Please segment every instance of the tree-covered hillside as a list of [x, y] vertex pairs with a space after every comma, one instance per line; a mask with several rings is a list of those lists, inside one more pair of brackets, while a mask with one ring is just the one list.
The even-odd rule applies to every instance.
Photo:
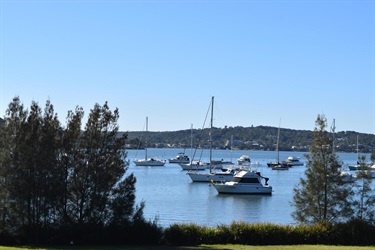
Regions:
[[[213, 144], [213, 148], [224, 149], [228, 148], [239, 149], [266, 150], [276, 150], [276, 145], [278, 128], [268, 126], [246, 127], [236, 126], [238, 127], [213, 128], [212, 132]], [[132, 148], [143, 147], [146, 140], [148, 147], [183, 147], [190, 148], [191, 142], [191, 133], [193, 138], [193, 147], [209, 147], [209, 128], [205, 129], [200, 129], [159, 132], [146, 132], [138, 131], [128, 132], [128, 136], [127, 147]], [[337, 152], [356, 152], [357, 146], [357, 134], [358, 136], [358, 148], [360, 153], [367, 153], [371, 152], [375, 144], [375, 135], [360, 133], [352, 131], [342, 131], [335, 133], [335, 144]], [[279, 149], [282, 151], [308, 151], [313, 139], [313, 132], [306, 130], [296, 130], [284, 128], [280, 128]]]

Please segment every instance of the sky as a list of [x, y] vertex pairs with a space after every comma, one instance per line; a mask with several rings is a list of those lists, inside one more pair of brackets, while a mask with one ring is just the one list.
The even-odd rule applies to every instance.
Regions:
[[214, 126], [223, 128], [227, 126], [270, 126], [301, 130], [314, 130], [317, 115], [324, 115], [330, 127], [335, 119], [336, 131], [352, 131], [375, 134], [375, 0], [291, 0], [287, 1], [267, 0], [170, 0], [140, 1], [112, 0], [58, 0], [54, 1], [0, 0], [0, 117], [4, 117], [9, 103], [18, 95], [26, 108], [35, 100], [43, 108], [47, 100], [51, 101], [62, 125], [66, 125], [67, 112], [79, 106], [85, 110], [85, 120], [96, 103], [102, 105], [107, 101], [111, 111], [118, 107], [120, 114], [118, 122], [121, 131], [143, 131], [148, 116], [148, 131], [175, 131], [202, 127], [213, 95], [214, 97]]

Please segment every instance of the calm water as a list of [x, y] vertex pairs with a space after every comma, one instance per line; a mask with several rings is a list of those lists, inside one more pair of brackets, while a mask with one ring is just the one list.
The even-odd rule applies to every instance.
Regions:
[[[293, 197], [293, 188], [299, 183], [299, 179], [304, 176], [305, 166], [297, 166], [285, 171], [277, 171], [267, 167], [267, 162], [276, 160], [276, 152], [268, 151], [245, 151], [213, 150], [213, 159], [232, 160], [235, 164], [237, 159], [244, 153], [250, 154], [252, 163], [258, 162], [259, 166], [253, 166], [252, 169], [260, 171], [262, 175], [269, 178], [269, 183], [273, 188], [272, 196], [252, 195], [228, 195], [218, 194], [215, 188], [208, 183], [193, 183], [188, 175], [181, 168], [178, 164], [167, 164], [163, 167], [136, 167], [132, 161], [127, 172], [134, 173], [137, 179], [136, 190], [137, 201], [145, 201], [144, 217], [152, 220], [157, 217], [160, 225], [166, 227], [174, 223], [187, 223], [192, 222], [200, 225], [215, 226], [223, 224], [227, 225], [234, 221], [242, 221], [251, 223], [264, 222], [269, 222], [281, 224], [295, 224], [291, 214], [295, 210], [290, 204]], [[148, 149], [148, 155], [167, 160], [176, 156], [183, 149]], [[346, 163], [355, 163], [357, 158], [356, 153], [338, 153], [340, 159]], [[284, 160], [289, 156], [298, 156], [303, 163], [306, 159], [303, 152], [280, 152], [280, 160]], [[129, 150], [127, 159], [144, 158], [144, 151]], [[209, 161], [209, 150], [205, 150], [201, 159]], [[186, 149], [185, 153], [190, 156], [191, 151]], [[366, 155], [366, 160], [371, 156]]]

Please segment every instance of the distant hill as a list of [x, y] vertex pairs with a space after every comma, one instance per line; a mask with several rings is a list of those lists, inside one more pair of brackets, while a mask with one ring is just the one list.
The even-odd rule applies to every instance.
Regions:
[[[238, 126], [236, 127], [213, 128], [212, 135], [213, 143], [213, 147], [217, 149], [231, 149], [229, 148], [244, 150], [275, 150], [278, 128], [269, 126], [245, 127]], [[156, 132], [149, 131], [147, 135], [147, 141], [148, 147], [170, 148], [190, 148], [191, 142], [191, 133], [193, 136], [193, 147], [204, 147], [209, 148], [209, 128], [204, 129], [189, 129], [176, 131]], [[360, 133], [353, 131], [342, 131], [335, 133], [335, 144], [337, 152], [357, 152], [357, 134], [359, 143], [358, 148], [359, 153], [369, 153], [373, 151], [375, 144], [375, 134], [370, 134]], [[305, 130], [296, 130], [284, 128], [280, 128], [280, 138], [279, 147], [280, 151], [298, 151], [307, 152], [313, 141], [313, 131]], [[144, 148], [146, 132], [142, 131], [128, 131], [127, 148]], [[0, 125], [4, 120], [0, 118]], [[126, 132], [119, 132], [122, 134]]]
[[[246, 149], [255, 150], [275, 150], [276, 146], [276, 140], [278, 129], [277, 127], [261, 126], [253, 127], [244, 127], [239, 126], [235, 127], [213, 128], [212, 134], [213, 142], [213, 147], [219, 149], [231, 149], [231, 141], [233, 141], [232, 148], [244, 150]], [[335, 132], [335, 144], [337, 152], [356, 152], [357, 145], [356, 144], [358, 134], [359, 143], [358, 147], [360, 153], [368, 153], [373, 150], [375, 143], [375, 135], [360, 133], [352, 131]], [[191, 134], [191, 129], [186, 130], [161, 132], [153, 132], [149, 131], [147, 135], [147, 144], [151, 147], [171, 147], [190, 148]], [[280, 128], [280, 136], [279, 149], [282, 151], [308, 151], [313, 139], [313, 131], [288, 129], [284, 128]], [[202, 147], [209, 147], [209, 128], [205, 129], [192, 129], [193, 139], [193, 147], [199, 146]], [[128, 131], [128, 148], [137, 148], [138, 145], [144, 146], [146, 132], [138, 131]]]

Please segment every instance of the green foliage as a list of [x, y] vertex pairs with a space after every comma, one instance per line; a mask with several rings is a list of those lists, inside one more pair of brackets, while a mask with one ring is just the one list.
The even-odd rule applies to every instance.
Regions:
[[[242, 222], [235, 222], [230, 225], [231, 230], [234, 234], [235, 243], [240, 244], [246, 244], [244, 245], [253, 244], [279, 244], [279, 239], [274, 237], [274, 233], [280, 228], [271, 224], [249, 224]], [[272, 237], [272, 241], [269, 240], [269, 237]]]
[[312, 225], [308, 227], [304, 227], [305, 231], [305, 234], [304, 239], [307, 245], [308, 244], [325, 244], [329, 242], [333, 242], [331, 239], [334, 232], [332, 225], [332, 224], [325, 222], [319, 222], [321, 223], [312, 224]]
[[344, 223], [333, 224], [325, 222], [309, 225], [298, 225], [294, 226], [288, 225], [278, 225], [270, 223], [252, 224], [241, 222], [234, 222], [228, 226], [222, 225], [211, 228], [194, 224], [175, 224], [166, 229], [164, 233], [164, 244], [171, 245], [178, 245], [193, 246], [204, 244], [230, 244], [253, 245], [286, 245], [309, 244], [344, 245], [373, 245], [375, 241], [373, 237], [375, 228], [374, 226], [363, 221], [351, 221]]
[[373, 148], [371, 152], [371, 154], [370, 159], [373, 164], [375, 164], [375, 148]]
[[294, 195], [292, 204], [296, 209], [292, 215], [298, 222], [311, 224], [325, 222], [337, 222], [348, 219], [353, 213], [352, 203], [353, 191], [350, 185], [346, 185], [340, 177], [340, 164], [334, 147], [333, 138], [326, 130], [327, 124], [325, 117], [319, 115], [316, 121], [316, 127], [314, 131], [314, 141], [310, 149], [310, 154], [306, 154], [307, 161], [305, 173], [306, 178], [301, 178], [299, 185], [294, 188]]
[[335, 239], [333, 240], [343, 245], [355, 245], [359, 246], [374, 245], [375, 227], [364, 220], [356, 219], [357, 220], [352, 220], [346, 223], [340, 223], [334, 226], [334, 230], [336, 231], [334, 234]]
[[375, 205], [375, 196], [374, 191], [371, 186], [372, 180], [371, 176], [371, 172], [367, 170], [365, 160], [366, 162], [366, 157], [363, 155], [360, 159], [361, 170], [357, 171], [356, 176], [357, 174], [357, 180], [353, 188], [355, 190], [355, 194], [356, 199], [354, 199], [353, 204], [354, 208], [354, 213], [352, 217], [355, 221], [356, 219], [363, 220], [369, 222], [374, 223], [375, 219], [374, 209]]
[[199, 245], [205, 242], [202, 241], [203, 235], [207, 235], [206, 227], [203, 227], [193, 223], [189, 223], [191, 224], [174, 224], [172, 225], [164, 231], [164, 236], [165, 244], [172, 245]]
[[[158, 242], [162, 231], [155, 222], [146, 222], [143, 217], [144, 202], [136, 207], [135, 200], [135, 176], [131, 174], [125, 177], [127, 167], [125, 163], [126, 155], [124, 148], [127, 135], [119, 136], [119, 128], [117, 122], [119, 115], [118, 109], [111, 111], [107, 103], [102, 106], [96, 104], [89, 114], [84, 130], [81, 129], [84, 112], [80, 107], [68, 113], [66, 128], [62, 127], [51, 103], [47, 101], [43, 111], [36, 102], [32, 102], [30, 111], [25, 110], [19, 98], [15, 97], [8, 107], [5, 118], [0, 127], [0, 235], [8, 237], [0, 240], [4, 242], [31, 243], [66, 244], [71, 241], [87, 244], [94, 243], [103, 244], [112, 242], [114, 234], [108, 233], [114, 229], [122, 244], [126, 242], [145, 242], [144, 238], [136, 237], [134, 233], [146, 232], [150, 233], [149, 242]], [[124, 237], [132, 233], [133, 237]]]
[[[230, 149], [232, 145], [234, 149], [245, 150], [275, 150], [278, 128], [269, 126], [245, 127], [238, 126], [234, 127], [213, 128], [212, 137], [213, 135], [213, 148], [220, 149]], [[335, 146], [337, 151], [342, 152], [357, 152], [356, 138], [359, 136], [359, 152], [364, 153], [369, 153], [375, 150], [375, 135], [371, 134], [367, 134], [350, 131], [342, 131], [335, 134]], [[314, 135], [313, 131], [305, 130], [297, 130], [285, 128], [280, 128], [280, 140], [279, 147], [280, 151], [299, 151], [304, 152], [308, 151], [314, 140]], [[186, 128], [186, 130], [158, 132], [149, 131], [147, 139], [149, 147], [157, 147], [169, 145], [173, 145], [173, 147], [190, 148], [191, 130]], [[207, 139], [209, 134], [209, 128], [203, 129], [193, 129], [193, 147], [208, 145]], [[143, 143], [145, 136], [143, 131], [128, 131], [129, 138], [127, 142], [129, 148], [137, 148], [140, 144], [139, 140]], [[233, 145], [229, 144], [233, 135]], [[145, 146], [141, 142], [140, 147]], [[329, 131], [328, 135], [332, 135]]]

